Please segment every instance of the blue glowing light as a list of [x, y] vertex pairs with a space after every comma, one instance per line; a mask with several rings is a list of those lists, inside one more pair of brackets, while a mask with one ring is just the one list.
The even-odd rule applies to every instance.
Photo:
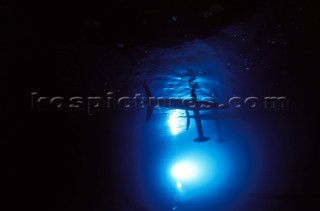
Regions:
[[182, 186], [181, 182], [177, 182], [176, 186], [179, 190], [180, 188], [181, 190]]
[[203, 147], [200, 146], [201, 150], [196, 149], [188, 150], [182, 153], [175, 159], [170, 162], [168, 166], [168, 175], [173, 185], [179, 190], [183, 186], [184, 190], [192, 190], [194, 191], [199, 190], [203, 187], [208, 187], [208, 185], [217, 184], [217, 185], [225, 179], [220, 178], [220, 174], [222, 174], [224, 178], [227, 178], [225, 166], [221, 166], [220, 164], [225, 165], [225, 163], [222, 157], [218, 156], [219, 160], [221, 158], [218, 163], [217, 157], [205, 151], [207, 147], [203, 146]]
[[181, 118], [184, 114], [185, 116], [185, 111], [181, 110], [172, 110], [171, 109], [170, 114], [168, 121], [169, 126], [172, 134], [175, 135], [179, 134], [186, 126], [185, 118]]
[[176, 179], [183, 181], [189, 181], [197, 178], [199, 174], [199, 168], [195, 163], [188, 161], [184, 161], [173, 166], [172, 171], [171, 169], [172, 176]]

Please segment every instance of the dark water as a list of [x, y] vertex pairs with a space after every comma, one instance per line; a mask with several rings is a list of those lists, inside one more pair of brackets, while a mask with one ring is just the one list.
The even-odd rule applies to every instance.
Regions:
[[[188, 211], [241, 210], [319, 210], [313, 208], [319, 204], [319, 148], [316, 118], [314, 105], [318, 81], [310, 82], [317, 67], [317, 53], [313, 53], [316, 9], [306, 9], [299, 1], [271, 2], [259, 1], [261, 8], [237, 1], [231, 1], [226, 17], [238, 19], [231, 11], [247, 14], [245, 19], [217, 23], [213, 26], [205, 20], [193, 20], [194, 15], [178, 16], [159, 12], [170, 11], [166, 5], [153, 16], [155, 20], [151, 28], [141, 32], [126, 19], [127, 29], [120, 24], [122, 16], [126, 16], [130, 9], [123, 10], [120, 2], [113, 14], [101, 9], [101, 21], [81, 14], [66, 21], [55, 12], [60, 17], [56, 23], [55, 16], [42, 20], [47, 10], [33, 13], [15, 5], [1, 8], [5, 32], [1, 44], [5, 52], [2, 85], [3, 96], [0, 139], [1, 161], [0, 189], [6, 197], [0, 197], [0, 205], [6, 202], [14, 210], [21, 210], [30, 207], [35, 210], [99, 211], [103, 210], [140, 211], [175, 210]], [[227, 104], [230, 98], [237, 96], [243, 98], [251, 97], [284, 96], [289, 99], [289, 110], [249, 110], [201, 111], [204, 136], [211, 138], [208, 142], [200, 143], [192, 141], [198, 137], [196, 124], [193, 118], [188, 131], [186, 111], [155, 107], [150, 121], [146, 122], [147, 108], [140, 108], [100, 111], [91, 116], [87, 112], [53, 111], [36, 112], [30, 110], [30, 93], [37, 91], [41, 95], [70, 97], [75, 96], [106, 96], [108, 92], [115, 92], [119, 96], [133, 96], [139, 93], [145, 96], [143, 81], [149, 86], [153, 96], [168, 98], [172, 97], [183, 98], [190, 97], [188, 78], [191, 72], [196, 76], [198, 99], [214, 99], [218, 102]], [[136, 13], [154, 11], [154, 6], [148, 4], [146, 8], [139, 4], [131, 15], [135, 17]], [[215, 122], [216, 117], [220, 117], [221, 130], [225, 143], [216, 143], [219, 137]], [[111, 37], [112, 28], [119, 28]], [[104, 6], [110, 11], [115, 7]], [[114, 22], [112, 15], [120, 19]], [[174, 25], [182, 20], [183, 25]], [[211, 10], [218, 9], [216, 4]], [[254, 15], [250, 10], [257, 10]]]

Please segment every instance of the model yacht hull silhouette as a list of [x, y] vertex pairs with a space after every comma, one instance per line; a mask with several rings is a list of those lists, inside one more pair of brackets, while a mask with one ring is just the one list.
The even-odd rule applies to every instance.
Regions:
[[[204, 136], [203, 131], [200, 111], [208, 110], [225, 109], [229, 107], [223, 104], [219, 104], [212, 101], [197, 101], [196, 98], [192, 99], [163, 99], [161, 98], [155, 99], [146, 83], [143, 83], [143, 87], [145, 91], [148, 98], [145, 102], [147, 105], [147, 121], [149, 121], [152, 115], [153, 107], [160, 107], [172, 109], [177, 109], [186, 110], [187, 118], [187, 129], [189, 129], [190, 123], [190, 119], [193, 118], [195, 119], [198, 134], [198, 138], [194, 139], [195, 142], [204, 142], [209, 140], [210, 138]], [[218, 142], [224, 142], [222, 136], [220, 124], [218, 118], [216, 121], [216, 125], [219, 137]], [[189, 112], [191, 109], [193, 112], [193, 116], [190, 115]]]

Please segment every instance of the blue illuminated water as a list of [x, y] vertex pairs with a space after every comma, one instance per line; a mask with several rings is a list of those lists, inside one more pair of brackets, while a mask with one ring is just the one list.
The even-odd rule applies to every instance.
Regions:
[[[129, 187], [134, 195], [134, 199], [148, 210], [221, 210], [237, 200], [249, 185], [251, 175], [252, 153], [250, 146], [250, 140], [239, 126], [246, 127], [245, 123], [240, 120], [228, 119], [221, 121], [223, 135], [227, 143], [217, 143], [218, 137], [214, 119], [209, 117], [211, 112], [207, 112], [209, 118], [203, 119], [204, 136], [210, 137], [210, 141], [203, 143], [197, 143], [192, 140], [198, 137], [195, 121], [191, 119], [190, 129], [186, 131], [187, 123], [186, 112], [182, 110], [171, 110], [163, 108], [155, 108], [150, 121], [146, 122], [146, 109], [133, 112], [132, 116], [126, 117], [128, 124], [131, 120], [135, 124], [130, 126], [132, 131], [130, 154], [126, 153], [126, 162], [130, 161], [135, 174], [130, 180], [137, 180]], [[143, 81], [147, 83], [154, 97], [170, 97], [183, 98], [191, 96], [187, 80], [186, 72], [190, 70], [197, 75], [196, 81], [199, 83], [198, 98], [213, 97], [217, 102], [228, 103], [229, 98], [241, 93], [245, 78], [239, 79], [235, 71], [241, 71], [241, 60], [237, 55], [237, 48], [223, 42], [219, 38], [196, 41], [185, 43], [180, 46], [166, 49], [154, 49], [143, 58], [137, 70], [139, 74], [131, 78], [132, 88], [135, 92], [144, 92], [141, 85]], [[232, 61], [235, 68], [230, 68], [227, 63]]]
[[[186, 131], [187, 125], [186, 111], [182, 110], [171, 110], [163, 108], [155, 108], [150, 121], [146, 122], [147, 111], [143, 109], [128, 112], [123, 118], [129, 135], [128, 143], [122, 155], [124, 176], [128, 174], [128, 162], [132, 173], [126, 189], [133, 199], [147, 210], [188, 210], [192, 211], [235, 210], [242, 208], [244, 210], [264, 208], [264, 202], [253, 201], [247, 196], [254, 192], [264, 193], [284, 191], [286, 186], [285, 168], [289, 161], [277, 160], [284, 152], [288, 155], [294, 152], [286, 144], [281, 142], [274, 125], [280, 125], [283, 120], [270, 121], [259, 117], [252, 113], [244, 118], [224, 118], [220, 120], [223, 137], [227, 142], [217, 144], [218, 136], [214, 117], [211, 111], [200, 113], [204, 115], [202, 121], [204, 136], [211, 138], [208, 142], [198, 143], [192, 141], [198, 137], [195, 120], [191, 119], [190, 129]], [[182, 98], [191, 97], [186, 74], [189, 70], [197, 75], [196, 82], [200, 83], [197, 91], [198, 99], [207, 98], [213, 98], [220, 103], [227, 103], [230, 98], [235, 96], [248, 97], [257, 95], [262, 96], [272, 94], [272, 82], [268, 82], [268, 72], [274, 64], [277, 56], [271, 49], [269, 53], [261, 40], [261, 46], [257, 41], [260, 35], [252, 31], [252, 26], [256, 27], [259, 21], [253, 20], [243, 24], [235, 24], [208, 38], [191, 40], [168, 48], [146, 48], [134, 71], [136, 74], [129, 79], [130, 94], [143, 93], [142, 83], [147, 82], [154, 97], [174, 98]]]

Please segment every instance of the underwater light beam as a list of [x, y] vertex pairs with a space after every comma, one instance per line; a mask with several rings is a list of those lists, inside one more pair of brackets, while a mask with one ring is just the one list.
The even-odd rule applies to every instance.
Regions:
[[168, 123], [172, 134], [175, 135], [179, 134], [183, 129], [182, 129], [185, 125], [182, 118], [180, 117], [184, 111], [180, 110], [173, 110], [171, 111], [170, 112], [170, 116], [168, 120]]
[[[193, 180], [197, 178], [199, 173], [199, 168], [194, 163], [190, 162], [182, 162], [173, 166], [171, 173], [174, 178], [180, 181], [188, 181]], [[181, 183], [180, 184], [181, 186]], [[178, 184], [177, 185], [178, 187]]]
[[181, 182], [177, 182], [176, 186], [179, 190], [180, 188], [181, 190], [182, 186]]

